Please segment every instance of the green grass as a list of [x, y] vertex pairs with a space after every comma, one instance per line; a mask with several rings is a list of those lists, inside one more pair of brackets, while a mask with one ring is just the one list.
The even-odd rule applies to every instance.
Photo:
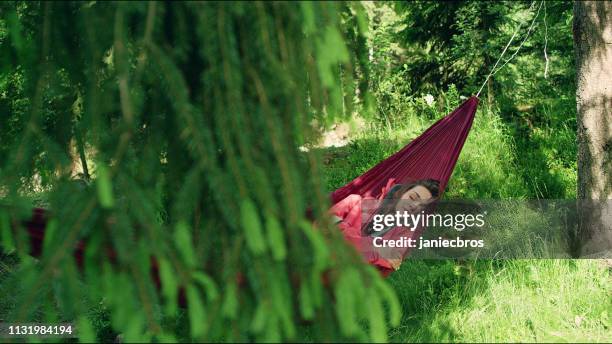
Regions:
[[[391, 341], [401, 342], [612, 342], [612, 286], [609, 267], [597, 260], [490, 260], [468, 261], [446, 260], [430, 261], [409, 259], [388, 280], [398, 295], [403, 308], [403, 318], [400, 326], [388, 332]], [[575, 141], [575, 132], [564, 123], [560, 129], [549, 124], [536, 128], [517, 139], [515, 130], [495, 111], [488, 111], [481, 106], [444, 197], [478, 199], [505, 199], [562, 198], [575, 197], [575, 158], [570, 147]], [[357, 135], [348, 146], [328, 149], [325, 153], [327, 184], [330, 191], [351, 180], [410, 141], [444, 113], [427, 120], [409, 113], [390, 125], [373, 126]]]
[[403, 308], [403, 320], [401, 325], [390, 332], [391, 341], [408, 342], [608, 342], [612, 339], [610, 315], [612, 305], [610, 295], [612, 291], [609, 273], [600, 261], [591, 260], [521, 260], [465, 262], [461, 264], [454, 261], [424, 261], [408, 260], [388, 279], [400, 298]]

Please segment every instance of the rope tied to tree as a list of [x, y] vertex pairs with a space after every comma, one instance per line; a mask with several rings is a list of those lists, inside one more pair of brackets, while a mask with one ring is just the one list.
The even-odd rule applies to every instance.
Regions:
[[[542, 0], [534, 17], [532, 21], [525, 37], [521, 42], [518, 47], [512, 55], [497, 69], [497, 66], [501, 60], [516, 36], [522, 25], [519, 25], [516, 29], [496, 62], [490, 72], [485, 79], [476, 95], [477, 99], [478, 98], [482, 90], [490, 78], [500, 70], [516, 56], [521, 48], [529, 37], [534, 27], [537, 18], [544, 3], [544, 1]], [[530, 5], [529, 11], [534, 7], [535, 1]]]

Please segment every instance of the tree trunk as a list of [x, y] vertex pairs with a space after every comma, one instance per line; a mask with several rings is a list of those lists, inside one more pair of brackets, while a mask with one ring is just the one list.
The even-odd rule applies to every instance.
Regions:
[[585, 200], [581, 218], [582, 227], [579, 232], [581, 255], [600, 256], [612, 248], [612, 214], [611, 210], [612, 196], [612, 31], [612, 1], [576, 1], [574, 5], [574, 21], [573, 25], [576, 65], [578, 133], [578, 199]]

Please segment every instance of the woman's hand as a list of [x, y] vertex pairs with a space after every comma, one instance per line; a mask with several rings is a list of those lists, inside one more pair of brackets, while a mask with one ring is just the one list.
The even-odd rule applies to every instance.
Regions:
[[331, 220], [333, 224], [337, 224], [343, 221], [343, 219], [338, 216], [334, 215], [332, 215], [331, 218]]
[[392, 259], [388, 259], [388, 260], [390, 264], [393, 268], [394, 270], [398, 270], [400, 267], [402, 263], [402, 259], [400, 258], [394, 258]]

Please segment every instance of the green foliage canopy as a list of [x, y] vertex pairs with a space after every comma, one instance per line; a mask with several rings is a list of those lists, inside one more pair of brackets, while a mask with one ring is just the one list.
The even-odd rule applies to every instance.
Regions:
[[[324, 215], [328, 204], [316, 153], [300, 154], [298, 147], [314, 138], [313, 120], [323, 123], [341, 114], [351, 102], [343, 98], [342, 88], [353, 84], [354, 64], [364, 60], [349, 54], [340, 20], [347, 7], [341, 3], [193, 3], [91, 2], [33, 3], [11, 2], [1, 4], [0, 37], [1, 132], [0, 159], [0, 191], [3, 201], [14, 206], [29, 205], [28, 193], [44, 194], [44, 204], [51, 212], [41, 261], [28, 258], [28, 240], [19, 221], [28, 213], [2, 208], [2, 246], [15, 246], [21, 262], [2, 292], [9, 321], [76, 321], [83, 341], [96, 337], [89, 312], [100, 301], [109, 314], [111, 327], [127, 341], [177, 339], [245, 341], [250, 340], [280, 341], [304, 338], [334, 340], [340, 339], [385, 340], [388, 307], [391, 325], [400, 321], [395, 295], [371, 267], [361, 264], [358, 255], [345, 245], [338, 231], [329, 231]], [[187, 301], [188, 327], [181, 329], [176, 304], [181, 288]], [[85, 185], [91, 176], [93, 185], [82, 188], [71, 182], [74, 160], [83, 166]], [[81, 270], [71, 252], [80, 239], [87, 242]], [[153, 263], [158, 266], [162, 289], [158, 294], [150, 274]], [[355, 41], [364, 33], [359, 30], [351, 32]], [[117, 255], [109, 261], [109, 249]]]

